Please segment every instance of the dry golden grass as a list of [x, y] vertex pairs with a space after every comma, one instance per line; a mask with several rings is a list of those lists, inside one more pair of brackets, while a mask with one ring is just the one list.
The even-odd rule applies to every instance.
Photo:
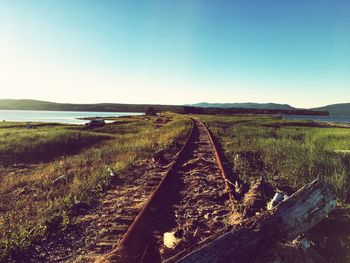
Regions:
[[[0, 156], [5, 156], [12, 153], [11, 146], [14, 141], [22, 158], [15, 154], [10, 158], [0, 158], [0, 253], [3, 257], [22, 249], [29, 245], [33, 238], [45, 234], [53, 221], [64, 227], [71, 221], [71, 208], [78, 203], [83, 203], [91, 207], [97, 200], [111, 180], [110, 169], [118, 176], [131, 164], [136, 161], [150, 156], [160, 149], [173, 147], [174, 141], [185, 136], [190, 126], [190, 122], [186, 117], [167, 113], [165, 117], [132, 117], [104, 127], [87, 130], [82, 127], [69, 125], [55, 125], [39, 126], [32, 130], [18, 128], [19, 124], [6, 124], [6, 127], [0, 126], [0, 133], [6, 134], [6, 146], [0, 149]], [[61, 176], [65, 176], [63, 182], [54, 184], [53, 182]], [[159, 125], [159, 119], [163, 118], [169, 120]], [[40, 149], [40, 156], [36, 151]], [[81, 146], [79, 141], [83, 142]]]

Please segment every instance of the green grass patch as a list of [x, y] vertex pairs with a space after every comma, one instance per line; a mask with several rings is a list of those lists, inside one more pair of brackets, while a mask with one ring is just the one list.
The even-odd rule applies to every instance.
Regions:
[[[8, 127], [0, 129], [2, 135], [7, 134], [7, 140], [1, 139], [7, 144], [2, 149], [2, 161], [7, 160], [8, 166], [0, 166], [0, 261], [10, 256], [19, 255], [31, 242], [33, 238], [42, 236], [53, 227], [57, 228], [64, 227], [75, 217], [71, 214], [71, 208], [78, 203], [83, 203], [89, 206], [95, 204], [112, 179], [108, 170], [109, 166], [118, 177], [135, 161], [152, 156], [156, 151], [173, 147], [175, 141], [184, 139], [190, 127], [190, 121], [182, 115], [167, 114], [166, 118], [171, 121], [161, 126], [155, 124], [155, 118], [141, 116], [128, 119], [123, 117], [123, 123], [110, 124], [104, 127], [93, 129], [87, 129], [81, 126], [63, 125], [49, 127], [45, 126], [31, 130], [17, 127]], [[19, 155], [34, 160], [35, 164], [15, 166], [16, 160], [23, 162]], [[54, 180], [63, 175], [68, 179], [65, 184], [53, 185]], [[21, 148], [18, 155], [12, 153], [17, 151], [13, 148]], [[12, 155], [11, 159], [5, 155]], [[68, 148], [68, 154], [64, 154]], [[46, 156], [50, 156], [48, 162]]]
[[231, 163], [234, 170], [243, 180], [250, 181], [258, 176], [263, 176], [275, 185], [288, 185], [296, 189], [317, 178], [324, 179], [333, 185], [340, 199], [349, 201], [350, 173], [350, 129], [326, 127], [310, 121], [297, 121], [279, 120], [275, 118], [266, 116], [200, 116], [208, 125], [222, 145], [225, 155]]
[[105, 139], [109, 139], [111, 137], [92, 132], [75, 130], [70, 130], [65, 126], [34, 126], [31, 130], [24, 127], [9, 127], [0, 129], [0, 164], [5, 166], [20, 163], [32, 163], [48, 161], [62, 155], [77, 153], [81, 149], [100, 142]]

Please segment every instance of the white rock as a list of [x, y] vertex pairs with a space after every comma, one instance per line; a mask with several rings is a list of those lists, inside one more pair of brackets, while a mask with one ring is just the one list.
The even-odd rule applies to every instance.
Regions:
[[168, 248], [173, 249], [176, 247], [179, 242], [179, 239], [175, 237], [175, 232], [168, 232], [164, 233], [163, 237], [163, 241], [164, 245]]

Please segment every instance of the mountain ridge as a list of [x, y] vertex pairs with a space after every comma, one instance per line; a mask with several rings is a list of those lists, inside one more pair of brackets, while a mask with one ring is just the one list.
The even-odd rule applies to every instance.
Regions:
[[251, 102], [239, 103], [215, 103], [201, 102], [199, 103], [192, 104], [189, 106], [208, 108], [206, 107], [219, 108], [245, 108], [266, 109], [284, 109], [289, 110], [298, 109], [287, 104], [269, 103], [255, 103]]
[[299, 115], [308, 113], [315, 114], [311, 111], [325, 112], [328, 111], [331, 116], [350, 116], [350, 103], [335, 104], [309, 109], [298, 109], [288, 104], [268, 103], [254, 103], [250, 102], [244, 103], [213, 103], [203, 102], [187, 105], [172, 105], [150, 104], [137, 104], [115, 103], [78, 104], [70, 103], [61, 103], [29, 99], [0, 99], [0, 110], [38, 110], [61, 111], [81, 111], [120, 112], [145, 112], [148, 108], [152, 107], [159, 112], [164, 111], [171, 111], [181, 113], [194, 113], [199, 112], [209, 114], [214, 114], [218, 113], [223, 114], [255, 113], [260, 114], [293, 114], [294, 112]]
[[321, 107], [313, 108], [310, 110], [321, 111], [328, 111], [330, 114], [330, 116], [346, 116], [350, 117], [350, 103], [340, 103], [336, 104], [332, 104]]
[[199, 103], [191, 104], [190, 106], [198, 107], [211, 108], [245, 108], [268, 109], [272, 109], [295, 110], [301, 110], [324, 111], [328, 111], [330, 116], [340, 116], [338, 117], [350, 116], [350, 103], [343, 103], [331, 104], [323, 106], [306, 109], [297, 108], [292, 106], [288, 104], [270, 103], [254, 103], [250, 102], [240, 103], [215, 103], [201, 102]]
[[0, 99], [0, 110], [37, 110], [60, 111], [85, 111], [108, 112], [145, 112], [148, 108], [152, 107], [159, 111], [179, 111], [183, 110], [183, 106], [173, 105], [144, 104], [134, 104], [112, 103], [79, 104], [69, 103], [61, 103], [44, 101], [40, 100], [24, 99]]

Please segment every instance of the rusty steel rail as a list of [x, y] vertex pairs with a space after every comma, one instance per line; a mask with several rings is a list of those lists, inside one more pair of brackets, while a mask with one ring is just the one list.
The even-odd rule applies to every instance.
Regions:
[[161, 188], [169, 177], [171, 173], [172, 173], [178, 162], [183, 155], [193, 133], [194, 127], [194, 120], [190, 117], [191, 123], [191, 127], [188, 135], [186, 139], [184, 144], [175, 156], [174, 159], [169, 168], [148, 200], [134, 220], [133, 222], [125, 234], [120, 242], [118, 243], [116, 251], [120, 251], [124, 247], [126, 246], [130, 238], [134, 232], [137, 226], [141, 221], [144, 217], [148, 209], [151, 205], [160, 191]]
[[[181, 158], [184, 154], [193, 134], [194, 126], [196, 121], [191, 117], [188, 118], [191, 120], [191, 127], [188, 135], [186, 139], [184, 144], [175, 156], [173, 161], [163, 177], [152, 194], [136, 217], [131, 225], [126, 232], [121, 240], [117, 245], [117, 246], [110, 254], [118, 253], [124, 249], [129, 243], [133, 234], [134, 234], [136, 230], [138, 225], [143, 219], [145, 217], [148, 210], [149, 209], [159, 193], [162, 187], [168, 179], [173, 172]], [[221, 158], [219, 154], [216, 146], [210, 132], [204, 123], [200, 120], [196, 119], [205, 129], [210, 141], [211, 146], [212, 145], [217, 164], [218, 165], [225, 182], [226, 190], [229, 194], [229, 197], [232, 204], [234, 204], [234, 199], [230, 191], [229, 181], [222, 163]]]
[[217, 147], [215, 143], [212, 135], [207, 126], [201, 121], [197, 119], [198, 122], [200, 123], [204, 126], [208, 136], [210, 140], [210, 142], [214, 150], [216, 161], [221, 171], [222, 176], [225, 182], [226, 190], [228, 192], [232, 206], [236, 204], [236, 201], [233, 195], [232, 194], [230, 185], [232, 185], [232, 184], [229, 179], [222, 163], [222, 161]]

